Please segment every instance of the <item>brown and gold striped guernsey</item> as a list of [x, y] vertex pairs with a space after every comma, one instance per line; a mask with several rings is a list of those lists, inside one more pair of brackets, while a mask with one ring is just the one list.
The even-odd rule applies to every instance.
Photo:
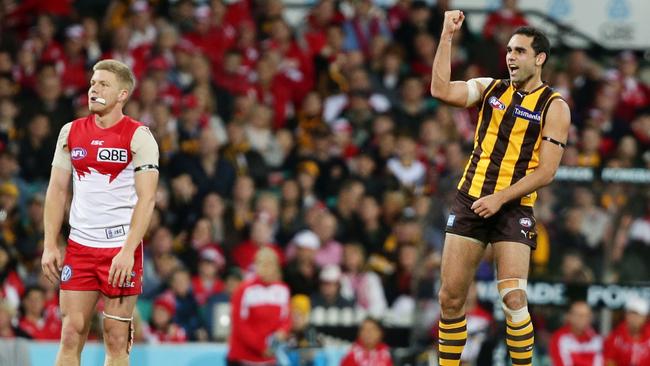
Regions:
[[[504, 189], [532, 172], [539, 165], [539, 151], [546, 112], [553, 99], [561, 98], [561, 95], [545, 84], [528, 93], [515, 90], [509, 80], [493, 80], [486, 89], [480, 103], [479, 117], [475, 135], [473, 152], [466, 166], [463, 176], [458, 185], [460, 191], [474, 198], [479, 198]], [[536, 191], [521, 198], [520, 205], [533, 206], [537, 196]]]

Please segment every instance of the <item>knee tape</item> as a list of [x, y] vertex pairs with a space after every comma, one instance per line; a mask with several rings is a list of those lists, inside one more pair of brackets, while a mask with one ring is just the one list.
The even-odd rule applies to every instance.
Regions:
[[500, 297], [502, 307], [508, 319], [515, 323], [521, 322], [527, 319], [528, 315], [528, 308], [525, 306], [519, 309], [511, 309], [505, 304], [504, 299], [506, 295], [513, 291], [520, 290], [526, 293], [527, 287], [527, 279], [511, 278], [497, 281], [497, 285]]
[[108, 319], [112, 319], [117, 321], [126, 322], [128, 323], [128, 327], [129, 327], [128, 331], [127, 342], [127, 354], [130, 354], [130, 352], [132, 348], [134, 340], [134, 332], [133, 317], [127, 318], [112, 315], [104, 313], [103, 311], [103, 316]]

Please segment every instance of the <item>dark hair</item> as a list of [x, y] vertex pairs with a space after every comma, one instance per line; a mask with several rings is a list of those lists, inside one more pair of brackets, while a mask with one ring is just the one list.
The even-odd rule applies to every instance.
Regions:
[[536, 55], [540, 53], [546, 53], [546, 59], [542, 65], [543, 67], [550, 57], [550, 43], [546, 35], [540, 30], [534, 27], [528, 26], [523, 26], [515, 30], [513, 36], [518, 34], [533, 38], [532, 44], [531, 45]]

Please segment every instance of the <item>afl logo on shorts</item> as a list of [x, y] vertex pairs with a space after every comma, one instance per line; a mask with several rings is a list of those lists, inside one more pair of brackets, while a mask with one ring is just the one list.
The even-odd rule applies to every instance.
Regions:
[[497, 98], [495, 96], [491, 96], [488, 101], [489, 103], [492, 108], [500, 110], [504, 110], [505, 109], [505, 105]]
[[70, 266], [69, 265], [65, 265], [62, 270], [61, 275], [61, 281], [64, 282], [68, 281], [72, 276], [72, 270]]
[[76, 147], [72, 149], [71, 154], [71, 159], [74, 160], [78, 160], [82, 159], [87, 156], [87, 152], [84, 148], [78, 147]]
[[529, 228], [532, 226], [532, 220], [529, 218], [521, 218], [519, 221], [519, 222], [522, 227]]

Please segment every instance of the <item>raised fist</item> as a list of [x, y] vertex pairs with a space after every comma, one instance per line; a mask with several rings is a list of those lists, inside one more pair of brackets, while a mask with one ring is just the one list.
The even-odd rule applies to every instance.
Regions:
[[465, 18], [464, 13], [459, 10], [453, 10], [451, 11], [446, 11], [444, 21], [443, 32], [452, 33], [452, 34], [456, 31], [460, 29]]

